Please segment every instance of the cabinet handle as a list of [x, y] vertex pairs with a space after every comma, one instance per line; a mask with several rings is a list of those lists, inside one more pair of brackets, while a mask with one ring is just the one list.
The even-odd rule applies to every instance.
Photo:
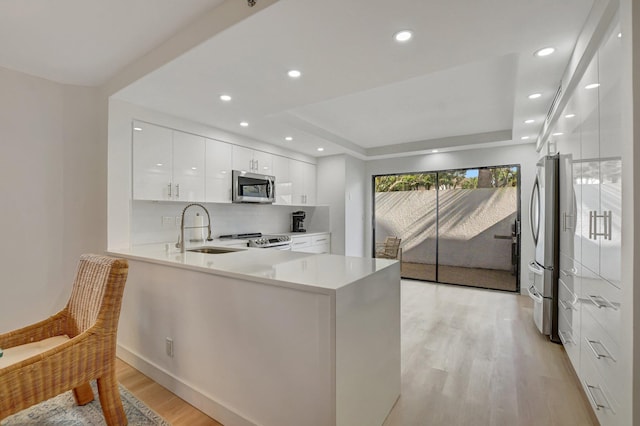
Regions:
[[325, 241], [328, 239], [326, 238], [322, 238], [324, 239], [320, 239], [316, 240], [318, 242]]
[[[605, 211], [600, 215], [595, 211], [589, 211], [589, 238], [594, 240], [598, 237], [603, 237], [608, 240], [612, 239], [612, 211]], [[600, 218], [603, 219], [603, 232], [598, 232], [597, 220]]]
[[574, 305], [561, 299], [559, 299], [559, 303], [565, 311], [566, 310], [577, 310]]
[[[610, 308], [617, 311], [617, 307], [611, 302], [604, 297], [602, 296], [592, 295], [588, 295], [589, 300], [599, 309], [604, 308]], [[605, 303], [599, 303], [598, 299], [602, 300]]]
[[180, 188], [179, 184], [176, 184], [176, 198], [180, 198]]
[[567, 224], [567, 218], [573, 218], [574, 216], [575, 215], [570, 215], [565, 212], [563, 212], [563, 232], [565, 232], [569, 230], [574, 228], [569, 226]]
[[[599, 387], [590, 385], [589, 383], [585, 382], [588, 396], [598, 411], [603, 408], [608, 408], [608, 402], [602, 391]], [[606, 402], [606, 404], [607, 405], [598, 403], [593, 392], [594, 389], [598, 389], [603, 396]]]
[[[606, 346], [599, 341], [595, 340], [589, 340], [591, 339], [585, 337], [585, 340], [596, 358], [597, 359], [608, 358], [615, 362], [617, 361], [611, 356], [610, 352], [606, 347]], [[606, 354], [599, 353], [596, 349], [594, 345], [594, 344], [598, 344], [599, 345], [605, 350]]]
[[168, 185], [168, 197], [171, 198], [172, 196], [172, 185], [170, 182]]
[[570, 339], [565, 336], [566, 332], [562, 331], [559, 331], [558, 333], [563, 345], [567, 345], [567, 343], [574, 343], [572, 339]]

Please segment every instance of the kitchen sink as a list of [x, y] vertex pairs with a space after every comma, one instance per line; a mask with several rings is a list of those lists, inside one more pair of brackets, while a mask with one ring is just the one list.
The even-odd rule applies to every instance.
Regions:
[[186, 251], [208, 254], [221, 254], [240, 251], [245, 251], [245, 249], [226, 248], [210, 247], [201, 247], [197, 248], [189, 249]]

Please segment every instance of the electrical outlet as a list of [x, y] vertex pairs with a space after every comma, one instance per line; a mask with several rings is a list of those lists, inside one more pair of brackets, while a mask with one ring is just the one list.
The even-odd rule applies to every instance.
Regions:
[[169, 337], [167, 337], [165, 343], [166, 355], [172, 358], [173, 358], [174, 354], [173, 340]]
[[173, 217], [169, 216], [162, 216], [162, 226], [165, 227], [170, 227], [174, 225], [175, 223], [175, 221]]

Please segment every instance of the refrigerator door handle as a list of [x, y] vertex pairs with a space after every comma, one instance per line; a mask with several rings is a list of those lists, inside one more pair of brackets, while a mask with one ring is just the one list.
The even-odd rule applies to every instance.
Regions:
[[543, 298], [536, 290], [534, 285], [531, 285], [528, 289], [528, 293], [530, 298], [532, 299], [537, 303], [541, 303], [543, 302]]

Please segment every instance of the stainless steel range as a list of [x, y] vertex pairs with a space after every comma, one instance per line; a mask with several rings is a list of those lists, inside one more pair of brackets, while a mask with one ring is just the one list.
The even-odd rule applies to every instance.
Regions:
[[219, 238], [247, 239], [249, 243], [249, 247], [268, 248], [282, 250], [291, 250], [291, 238], [287, 235], [264, 235], [260, 233], [246, 233], [244, 234], [222, 235]]

